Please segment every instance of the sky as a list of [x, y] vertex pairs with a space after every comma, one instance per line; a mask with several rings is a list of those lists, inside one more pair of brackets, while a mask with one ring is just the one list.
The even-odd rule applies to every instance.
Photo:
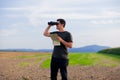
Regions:
[[[71, 32], [73, 39], [73, 47], [80, 47], [88, 45], [98, 45], [114, 47], [120, 47], [120, 0], [63, 0], [65, 1], [57, 0], [0, 0], [0, 49], [14, 49], [12, 48], [19, 49], [23, 49], [21, 48], [30, 49], [49, 49], [53, 48], [52, 41], [50, 38], [42, 36], [45, 29], [48, 25], [47, 23], [50, 21], [55, 21], [59, 18], [62, 18], [66, 20], [66, 25], [65, 30]], [[50, 30], [50, 32], [55, 31], [56, 31], [56, 26], [53, 26]]]

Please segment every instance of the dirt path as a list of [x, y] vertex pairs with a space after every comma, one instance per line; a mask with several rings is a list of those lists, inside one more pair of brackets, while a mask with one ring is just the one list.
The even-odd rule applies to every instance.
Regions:
[[[24, 61], [30, 61], [30, 62], [34, 60], [35, 59], [21, 59], [11, 58], [6, 54], [2, 54], [2, 58], [0, 53], [0, 80], [50, 80], [50, 75], [49, 75], [50, 73], [49, 68], [47, 69], [40, 68], [40, 66], [41, 62], [35, 63], [34, 65], [30, 65], [25, 67], [20, 67], [19, 64]], [[68, 69], [68, 77], [69, 79], [67, 80], [120, 80], [120, 64], [119, 66], [113, 67], [109, 67], [93, 66], [69, 66]], [[60, 78], [60, 74], [58, 74], [58, 80], [62, 80]], [[13, 56], [20, 56], [17, 54], [15, 55]]]

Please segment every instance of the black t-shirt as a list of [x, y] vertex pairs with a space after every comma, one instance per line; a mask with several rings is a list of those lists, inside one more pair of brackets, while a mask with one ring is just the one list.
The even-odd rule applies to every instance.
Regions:
[[[61, 42], [59, 46], [54, 46], [54, 50], [53, 51], [52, 57], [63, 59], [67, 59], [68, 57], [68, 50], [66, 46], [63, 44]], [[73, 42], [72, 39], [72, 38], [71, 34], [67, 31], [62, 32], [56, 31], [57, 32], [52, 32], [49, 34], [56, 34], [61, 37], [61, 38], [67, 42]]]

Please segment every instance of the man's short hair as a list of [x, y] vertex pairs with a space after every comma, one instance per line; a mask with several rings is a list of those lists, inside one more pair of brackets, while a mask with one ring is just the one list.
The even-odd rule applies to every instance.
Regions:
[[58, 20], [61, 24], [65, 24], [62, 26], [65, 27], [66, 23], [67, 22], [63, 19], [57, 19], [57, 22]]

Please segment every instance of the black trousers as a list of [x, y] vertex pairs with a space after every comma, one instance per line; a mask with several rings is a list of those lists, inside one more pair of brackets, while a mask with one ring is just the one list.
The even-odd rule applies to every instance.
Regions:
[[60, 69], [60, 73], [61, 73], [62, 80], [67, 80], [67, 69], [68, 63], [68, 59], [60, 59], [52, 57], [51, 62], [51, 80], [57, 80], [57, 74], [59, 69]]

